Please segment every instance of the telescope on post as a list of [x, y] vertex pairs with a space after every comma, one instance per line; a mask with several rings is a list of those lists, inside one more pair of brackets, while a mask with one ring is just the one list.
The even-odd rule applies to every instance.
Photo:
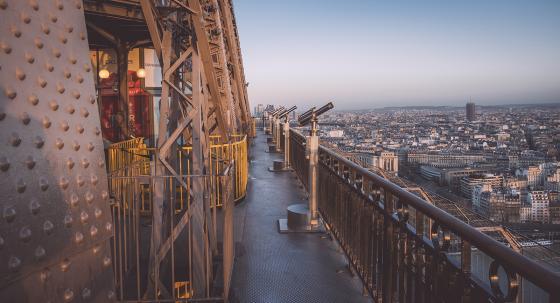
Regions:
[[[319, 216], [318, 207], [318, 171], [319, 149], [319, 139], [317, 135], [318, 130], [317, 126], [318, 122], [318, 117], [328, 111], [334, 108], [333, 102], [329, 102], [317, 110], [313, 107], [299, 116], [298, 121], [300, 126], [311, 124], [311, 128], [310, 135], [306, 137], [306, 141], [305, 146], [306, 150], [305, 154], [309, 164], [308, 169], [308, 188], [309, 196], [307, 204], [296, 203], [287, 207], [287, 219], [278, 219], [279, 229], [280, 233], [291, 232], [321, 232], [325, 229]], [[285, 158], [289, 161], [289, 155]], [[289, 147], [286, 151], [289, 152]]]
[[297, 109], [297, 106], [294, 106], [289, 109], [287, 109], [278, 114], [278, 119], [283, 119], [281, 118], [287, 117], [288, 114], [292, 112], [296, 109]]

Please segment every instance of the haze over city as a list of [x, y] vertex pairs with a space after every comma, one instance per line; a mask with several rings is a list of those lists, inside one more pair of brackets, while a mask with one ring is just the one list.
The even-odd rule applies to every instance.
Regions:
[[294, 104], [304, 107], [321, 104], [329, 100], [336, 100], [337, 109], [360, 109], [390, 106], [430, 105], [461, 106], [470, 99], [481, 105], [560, 102], [560, 17], [560, 2], [556, 1], [295, 1], [273, 1], [239, 0], [235, 4], [245, 67], [252, 103]]

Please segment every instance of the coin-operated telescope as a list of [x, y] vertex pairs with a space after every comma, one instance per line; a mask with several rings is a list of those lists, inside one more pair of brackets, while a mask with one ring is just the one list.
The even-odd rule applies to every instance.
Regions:
[[[291, 171], [290, 167], [289, 158], [290, 149], [289, 144], [290, 146], [289, 136], [290, 130], [288, 117], [290, 113], [297, 109], [297, 106], [294, 106], [281, 112], [277, 116], [277, 117], [274, 136], [275, 136], [276, 148], [276, 152], [282, 152], [281, 144], [282, 140], [281, 135], [283, 131], [284, 137], [284, 144], [283, 148], [284, 154], [284, 160], [273, 160], [273, 167], [269, 168], [270, 171], [279, 172], [287, 171]], [[281, 130], [280, 121], [281, 119], [285, 119]]]
[[273, 131], [274, 121], [278, 113], [279, 113], [285, 109], [284, 107], [280, 107], [270, 111], [267, 115], [268, 125], [267, 130], [265, 133], [268, 135], [272, 135], [272, 137], [268, 137], [267, 139], [267, 143], [272, 144], [275, 138], [274, 135]]
[[287, 208], [288, 214], [287, 219], [282, 219], [278, 220], [280, 232], [315, 232], [324, 230], [318, 216], [318, 197], [317, 188], [318, 176], [319, 142], [317, 134], [318, 130], [318, 117], [328, 111], [334, 108], [333, 102], [330, 102], [315, 111], [314, 107], [300, 115], [298, 121], [300, 126], [311, 125], [310, 135], [306, 137], [306, 158], [309, 162], [308, 185], [309, 195], [308, 204], [292, 204]]

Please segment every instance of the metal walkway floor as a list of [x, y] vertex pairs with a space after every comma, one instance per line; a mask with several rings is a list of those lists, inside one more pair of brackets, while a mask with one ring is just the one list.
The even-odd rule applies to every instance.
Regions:
[[306, 194], [294, 172], [275, 173], [267, 171], [274, 159], [282, 158], [283, 154], [271, 154], [264, 151], [268, 148], [266, 138], [262, 130], [251, 148], [250, 177], [247, 197], [235, 208], [236, 257], [232, 281], [231, 302], [253, 302], [257, 303], [280, 302], [370, 302], [369, 298], [362, 296], [362, 287], [359, 279], [352, 276], [345, 266], [344, 256], [332, 241], [323, 234], [279, 234], [276, 220], [286, 217], [286, 207], [293, 203], [301, 203], [305, 201]]

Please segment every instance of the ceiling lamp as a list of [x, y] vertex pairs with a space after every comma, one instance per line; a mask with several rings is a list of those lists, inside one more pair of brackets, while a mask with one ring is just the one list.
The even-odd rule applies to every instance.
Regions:
[[146, 74], [146, 72], [144, 68], [141, 68], [137, 70], [136, 74], [138, 78], [145, 78]]
[[99, 76], [101, 79], [105, 79], [109, 78], [110, 74], [110, 73], [107, 69], [103, 69], [99, 71]]

